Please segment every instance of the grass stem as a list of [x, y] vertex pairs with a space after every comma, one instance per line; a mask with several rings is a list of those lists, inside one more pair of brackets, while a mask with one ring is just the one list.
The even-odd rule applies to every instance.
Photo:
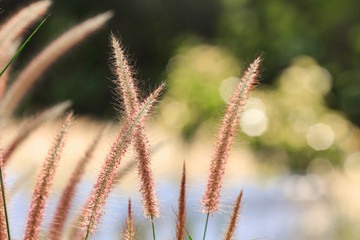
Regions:
[[205, 240], [207, 229], [209, 217], [210, 213], [207, 213], [206, 221], [205, 226], [203, 238], [203, 240]]
[[151, 217], [152, 228], [153, 236], [153, 240], [156, 240], [155, 231], [154, 220], [152, 215]]
[[8, 240], [11, 240], [10, 232], [10, 228], [8, 218], [6, 203], [4, 187], [2, 171], [2, 169], [0, 165], [0, 174], [1, 188], [3, 201], [5, 217], [6, 221], [7, 228]]

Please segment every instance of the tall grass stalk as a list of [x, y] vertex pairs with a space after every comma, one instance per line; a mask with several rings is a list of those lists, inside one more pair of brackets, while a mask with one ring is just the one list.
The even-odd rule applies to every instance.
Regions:
[[139, 125], [143, 122], [156, 101], [160, 93], [164, 87], [163, 83], [159, 88], [154, 91], [140, 106], [130, 118], [126, 122], [105, 160], [100, 173], [91, 193], [87, 204], [83, 222], [82, 223], [83, 229], [86, 229], [85, 238], [86, 240], [92, 232], [99, 221], [102, 214], [101, 210], [105, 203], [117, 174], [117, 168], [119, 167], [122, 157], [125, 153], [133, 138], [138, 132]]
[[[154, 218], [159, 216], [159, 209], [155, 190], [155, 186], [153, 174], [151, 167], [150, 147], [143, 123], [139, 126], [138, 133], [135, 137], [134, 141], [134, 145], [137, 156], [138, 175], [139, 175], [141, 185], [140, 190], [142, 197], [143, 208], [145, 216]], [[117, 77], [116, 83], [118, 92], [123, 100], [127, 118], [130, 118], [135, 109], [139, 107], [140, 103], [138, 94], [139, 90], [136, 86], [133, 70], [129, 64], [123, 50], [120, 45], [120, 42], [116, 39], [114, 35], [111, 35], [111, 40], [113, 51], [113, 57], [115, 65], [114, 71]]]
[[[1, 189], [1, 193], [3, 202], [3, 206], [5, 217], [7, 232], [7, 239], [11, 240], [10, 229], [10, 227], [8, 217], [6, 201], [4, 185], [3, 176], [3, 167], [5, 159], [2, 152], [0, 154], [0, 175]], [[49, 14], [37, 27], [26, 40], [16, 52], [9, 62], [7, 64], [2, 70], [0, 73], [0, 78], [2, 77], [5, 72], [20, 53], [26, 45], [35, 34], [41, 26], [42, 26], [49, 16]]]
[[186, 170], [185, 163], [184, 161], [183, 168], [182, 178], [181, 180], [180, 191], [178, 203], [178, 211], [176, 229], [176, 234], [177, 240], [184, 240], [185, 236], [185, 232], [186, 212], [186, 200], [185, 202], [186, 196]]
[[241, 190], [238, 196], [234, 205], [233, 213], [232, 213], [227, 230], [224, 240], [233, 240], [233, 237], [234, 235], [237, 222], [241, 206], [241, 203], [243, 194], [243, 190]]
[[37, 239], [39, 234], [40, 229], [40, 225], [42, 220], [46, 200], [49, 195], [50, 190], [57, 166], [57, 164], [60, 158], [62, 150], [64, 146], [65, 141], [65, 137], [68, 131], [68, 129], [72, 121], [72, 113], [70, 113], [65, 120], [60, 130], [54, 140], [53, 144], [48, 153], [48, 155], [43, 163], [41, 171], [39, 176], [37, 182], [33, 195], [30, 207], [28, 219], [25, 234], [25, 239]]
[[248, 68], [244, 75], [238, 84], [236, 89], [229, 103], [221, 123], [221, 127], [219, 132], [215, 149], [211, 163], [207, 186], [203, 199], [204, 212], [207, 213], [204, 235], [203, 239], [205, 239], [209, 215], [218, 209], [221, 188], [226, 165], [233, 139], [236, 129], [239, 124], [239, 119], [241, 112], [243, 112], [248, 96], [250, 90], [255, 86], [257, 80], [259, 67], [262, 58], [258, 57], [254, 61]]
[[61, 196], [52, 222], [49, 230], [48, 239], [55, 240], [60, 239], [64, 228], [66, 219], [69, 213], [70, 208], [73, 201], [73, 198], [76, 191], [81, 178], [85, 171], [85, 168], [91, 158], [105, 131], [108, 125], [103, 126], [87, 150], [83, 158], [79, 161], [72, 174]]

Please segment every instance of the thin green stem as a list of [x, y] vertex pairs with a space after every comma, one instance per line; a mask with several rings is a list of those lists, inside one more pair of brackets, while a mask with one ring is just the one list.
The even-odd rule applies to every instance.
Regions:
[[154, 220], [152, 215], [151, 217], [152, 227], [153, 235], [153, 239], [156, 240], [155, 231]]
[[3, 200], [4, 210], [6, 222], [7, 228], [8, 240], [11, 240], [10, 231], [10, 226], [9, 224], [7, 211], [5, 195], [3, 179], [2, 170], [1, 165], [0, 168], [0, 174], [1, 188]]
[[210, 213], [207, 213], [206, 221], [205, 226], [203, 238], [203, 240], [205, 240], [207, 229], [209, 217]]
[[14, 60], [19, 54], [25, 46], [30, 40], [33, 36], [43, 24], [47, 19], [50, 15], [50, 13], [37, 27], [27, 39], [21, 46], [17, 51], [10, 61], [9, 62], [1, 72], [0, 74], [0, 78], [3, 74], [11, 64]]

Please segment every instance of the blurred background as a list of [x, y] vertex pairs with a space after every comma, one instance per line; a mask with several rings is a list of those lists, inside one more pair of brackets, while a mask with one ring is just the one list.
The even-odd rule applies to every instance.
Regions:
[[[302, 1], [270, 0], [249, 1], [245, 0], [135, 0], [131, 1], [119, 0], [86, 1], [82, 0], [63, 1], [54, 0], [50, 10], [52, 15], [16, 61], [12, 71], [13, 77], [44, 47], [72, 25], [104, 11], [113, 10], [115, 14], [107, 25], [70, 51], [52, 66], [21, 103], [16, 117], [27, 116], [63, 100], [71, 99], [76, 114], [103, 121], [117, 119], [113, 103], [117, 101], [113, 92], [109, 39], [111, 31], [121, 38], [133, 64], [138, 71], [139, 86], [145, 96], [161, 82], [167, 82], [167, 88], [151, 122], [150, 131], [157, 144], [172, 139], [155, 156], [155, 169], [162, 178], [174, 184], [160, 184], [159, 191], [165, 209], [170, 208], [159, 223], [166, 221], [168, 212], [175, 206], [182, 160], [189, 162], [189, 195], [189, 211], [193, 221], [202, 222], [198, 192], [202, 192], [219, 119], [236, 83], [247, 65], [260, 54], [264, 57], [258, 86], [254, 91], [240, 120], [241, 131], [237, 136], [227, 171], [224, 193], [224, 210], [214, 216], [219, 226], [225, 226], [226, 217], [241, 186], [245, 188], [245, 202], [238, 232], [239, 239], [250, 239], [261, 237], [272, 239], [360, 239], [359, 217], [360, 203], [360, 19], [358, 12], [360, 2], [356, 0], [340, 1], [336, 0]], [[1, 0], [0, 22], [4, 21], [18, 9], [34, 1], [16, 0]], [[212, 227], [219, 230], [212, 235], [221, 234], [221, 227]], [[163, 240], [175, 232], [164, 233]], [[104, 234], [111, 231], [105, 227]], [[141, 219], [140, 210], [136, 218]], [[124, 204], [128, 195], [124, 194]]]

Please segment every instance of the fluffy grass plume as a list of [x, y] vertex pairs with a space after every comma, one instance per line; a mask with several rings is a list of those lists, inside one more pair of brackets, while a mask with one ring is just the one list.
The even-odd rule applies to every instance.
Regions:
[[234, 205], [233, 213], [232, 214], [230, 220], [224, 240], [232, 240], [235, 238], [233, 238], [236, 227], [237, 222], [239, 214], [241, 207], [241, 203], [243, 194], [243, 190], [241, 190], [239, 195], [238, 196]]
[[110, 190], [117, 173], [117, 168], [119, 167], [122, 157], [125, 153], [133, 138], [138, 132], [139, 124], [143, 122], [148, 114], [160, 93], [164, 87], [164, 83], [151, 94], [126, 122], [108, 154], [102, 167], [101, 171], [90, 195], [82, 224], [83, 229], [85, 230], [84, 235], [86, 239], [91, 235], [95, 227], [99, 221], [102, 214], [101, 210], [110, 192]]
[[72, 174], [61, 196], [51, 225], [49, 230], [48, 239], [56, 240], [60, 239], [65, 225], [65, 222], [69, 212], [71, 204], [79, 182], [80, 182], [81, 178], [85, 171], [85, 168], [87, 164], [92, 157], [93, 153], [101, 139], [104, 132], [108, 125], [106, 125], [101, 129], [97, 135], [92, 143], [87, 150], [83, 158], [79, 161]]
[[5, 93], [1, 107], [1, 112], [5, 118], [11, 116], [19, 102], [27, 91], [51, 64], [68, 50], [91, 33], [100, 28], [108, 19], [112, 17], [112, 12], [105, 12], [105, 13], [98, 15], [83, 22], [77, 25], [66, 32], [57, 39], [55, 40], [40, 53], [25, 67], [14, 81], [13, 83]]
[[203, 204], [205, 213], [211, 214], [218, 209], [219, 200], [221, 187], [226, 164], [236, 129], [239, 123], [239, 118], [240, 114], [244, 109], [249, 92], [255, 85], [258, 74], [258, 69], [262, 60], [259, 56], [248, 68], [238, 85], [225, 112], [225, 116], [223, 117], [221, 126], [211, 164], [207, 187], [203, 199]]
[[51, 187], [58, 161], [59, 161], [61, 154], [65, 141], [65, 137], [72, 120], [74, 114], [70, 113], [67, 117], [62, 126], [60, 130], [55, 138], [53, 145], [50, 149], [46, 158], [44, 162], [39, 176], [36, 184], [31, 203], [28, 218], [24, 239], [29, 240], [36, 240], [39, 234], [41, 221], [42, 219], [45, 206], [45, 202], [49, 194], [50, 187]]
[[176, 239], [179, 240], [184, 240], [185, 236], [185, 232], [186, 212], [186, 201], [185, 203], [186, 195], [186, 172], [185, 163], [184, 161], [183, 167], [183, 171], [181, 183], [180, 188], [179, 201], [178, 199], [179, 204], [178, 211], [176, 229]]
[[128, 204], [128, 217], [125, 221], [126, 226], [123, 233], [123, 239], [126, 240], [135, 240], [135, 232], [134, 223], [134, 219], [132, 215], [131, 199], [129, 199]]
[[[159, 214], [159, 209], [155, 191], [155, 186], [153, 174], [151, 167], [150, 147], [143, 124], [141, 124], [138, 129], [139, 133], [135, 137], [134, 144], [137, 155], [138, 167], [138, 172], [141, 184], [140, 191], [142, 195], [142, 202], [145, 216], [152, 217], [157, 217]], [[111, 34], [111, 41], [113, 50], [115, 65], [115, 72], [117, 76], [117, 90], [123, 99], [127, 118], [129, 118], [135, 110], [139, 107], [140, 103], [139, 104], [138, 90], [135, 85], [132, 71], [130, 67], [118, 40]]]

